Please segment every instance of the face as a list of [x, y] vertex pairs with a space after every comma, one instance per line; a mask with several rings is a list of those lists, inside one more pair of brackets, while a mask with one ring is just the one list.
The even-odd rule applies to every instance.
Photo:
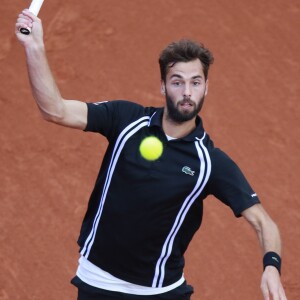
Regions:
[[179, 62], [169, 68], [166, 78], [166, 82], [162, 82], [161, 87], [162, 92], [166, 95], [167, 115], [170, 119], [177, 123], [185, 122], [193, 119], [201, 110], [208, 87], [208, 82], [205, 78], [202, 65], [199, 59], [188, 62]]

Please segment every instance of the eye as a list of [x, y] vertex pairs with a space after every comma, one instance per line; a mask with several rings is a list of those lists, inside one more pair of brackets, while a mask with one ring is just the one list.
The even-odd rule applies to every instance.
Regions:
[[172, 85], [176, 86], [180, 86], [182, 83], [179, 81], [175, 81], [171, 83], [173, 84]]
[[194, 81], [193, 84], [194, 86], [198, 86], [202, 84], [201, 83], [200, 81]]

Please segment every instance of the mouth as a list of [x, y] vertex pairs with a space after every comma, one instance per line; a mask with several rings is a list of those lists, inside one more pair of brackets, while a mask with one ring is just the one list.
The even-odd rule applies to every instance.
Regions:
[[189, 109], [194, 107], [194, 103], [190, 100], [182, 100], [180, 101], [179, 101], [178, 105], [183, 108], [185, 109]]

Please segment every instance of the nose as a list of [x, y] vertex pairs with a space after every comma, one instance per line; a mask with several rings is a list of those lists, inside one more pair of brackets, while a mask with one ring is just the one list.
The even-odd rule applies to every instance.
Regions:
[[183, 94], [184, 98], [191, 98], [191, 90], [189, 84], [186, 84], [184, 88], [184, 93]]

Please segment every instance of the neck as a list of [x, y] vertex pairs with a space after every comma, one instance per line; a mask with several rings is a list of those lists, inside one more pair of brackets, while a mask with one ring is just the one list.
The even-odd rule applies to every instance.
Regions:
[[188, 121], [180, 123], [175, 122], [171, 119], [169, 117], [165, 109], [164, 111], [162, 123], [163, 129], [165, 133], [166, 134], [172, 137], [177, 138], [181, 138], [186, 136], [190, 133], [196, 128], [196, 124], [195, 119], [197, 118], [194, 118]]

